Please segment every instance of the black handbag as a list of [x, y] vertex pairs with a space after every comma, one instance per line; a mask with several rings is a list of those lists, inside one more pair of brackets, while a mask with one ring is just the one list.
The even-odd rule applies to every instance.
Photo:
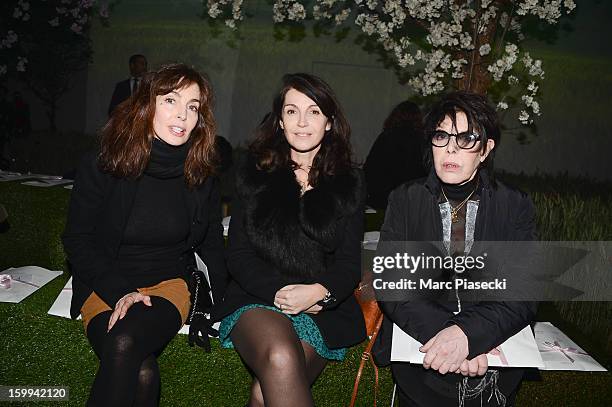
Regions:
[[211, 351], [209, 336], [218, 337], [218, 331], [212, 328], [213, 320], [211, 315], [213, 303], [209, 295], [210, 287], [206, 278], [203, 272], [194, 266], [189, 266], [188, 273], [189, 279], [188, 283], [191, 299], [191, 305], [187, 320], [189, 326], [188, 341], [189, 346], [197, 345], [203, 348], [207, 352]]

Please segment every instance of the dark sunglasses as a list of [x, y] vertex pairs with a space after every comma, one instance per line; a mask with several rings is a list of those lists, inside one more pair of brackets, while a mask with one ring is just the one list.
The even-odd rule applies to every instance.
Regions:
[[437, 130], [431, 133], [431, 144], [436, 147], [446, 147], [450, 141], [451, 137], [455, 137], [456, 143], [459, 148], [464, 149], [472, 149], [481, 138], [481, 136], [476, 133], [472, 132], [464, 132], [456, 134], [450, 134], [441, 130]]

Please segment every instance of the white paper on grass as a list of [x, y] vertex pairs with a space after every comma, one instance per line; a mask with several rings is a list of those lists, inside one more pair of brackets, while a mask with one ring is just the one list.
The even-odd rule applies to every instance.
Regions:
[[544, 368], [541, 370], [562, 370], [585, 371], [608, 371], [596, 361], [559, 329], [549, 322], [537, 322], [534, 328], [536, 342], [542, 358], [544, 362]]
[[[52, 315], [66, 318], [70, 318], [70, 308], [72, 296], [72, 277], [70, 277], [66, 284], [63, 288], [51, 307], [48, 311], [48, 314]], [[80, 314], [77, 319], [81, 319]]]
[[30, 174], [32, 173], [23, 174], [18, 172], [0, 171], [0, 182], [11, 181], [23, 180], [27, 179], [48, 180], [60, 180], [63, 178], [60, 176], [49, 175], [39, 174]]
[[12, 280], [10, 288], [0, 288], [0, 302], [18, 303], [64, 272], [51, 270], [36, 266], [23, 266], [25, 267], [10, 268], [0, 272], [0, 274], [6, 274], [10, 275]]
[[32, 186], [39, 187], [49, 187], [63, 185], [68, 184], [72, 184], [74, 180], [66, 179], [36, 179], [38, 180], [34, 180], [23, 182], [22, 185]]
[[[532, 332], [530, 326], [526, 327], [496, 348], [501, 352], [501, 356], [487, 354], [487, 357], [489, 366], [502, 367], [532, 367], [543, 368], [544, 364], [541, 357]], [[391, 360], [396, 361], [409, 362], [415, 364], [422, 364], [425, 354], [418, 350], [423, 345], [413, 338], [396, 325], [394, 323], [391, 356]]]
[[362, 244], [363, 249], [375, 251], [377, 248], [378, 242], [380, 238], [380, 232], [378, 231], [370, 231], [364, 233]]
[[4, 172], [0, 174], [0, 182], [16, 181], [20, 180], [31, 179], [34, 177], [32, 175], [16, 173], [12, 173]]
[[[209, 275], [207, 266], [199, 256], [197, 253], [194, 253], [195, 258], [196, 262], [196, 266], [198, 270], [202, 271], [208, 283], [208, 286], [212, 288]], [[213, 294], [212, 293], [212, 289], [208, 292], [212, 303], [214, 304]]]

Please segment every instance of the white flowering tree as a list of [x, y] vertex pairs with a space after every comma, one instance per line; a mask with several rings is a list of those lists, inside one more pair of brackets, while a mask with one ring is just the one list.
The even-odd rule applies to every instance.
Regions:
[[[447, 88], [461, 89], [489, 95], [497, 105], [498, 110], [506, 110], [512, 105], [517, 106], [518, 120], [524, 124], [532, 124], [534, 116], [541, 115], [538, 90], [544, 74], [541, 60], [534, 58], [520, 46], [525, 37], [522, 31], [523, 24], [529, 19], [535, 19], [547, 24], [555, 25], [563, 15], [571, 12], [576, 7], [573, 0], [312, 0], [274, 0], [272, 4], [274, 23], [298, 22], [308, 19], [339, 26], [355, 25], [370, 39], [376, 42], [402, 76], [408, 78], [407, 83], [423, 96], [435, 94]], [[213, 19], [223, 19], [226, 25], [234, 30], [243, 18], [243, 0], [206, 0], [207, 15]]]
[[[1, 15], [0, 36], [0, 82], [6, 82], [10, 78], [16, 78], [27, 84], [30, 89], [45, 105], [51, 129], [55, 131], [55, 119], [58, 100], [69, 88], [75, 72], [85, 69], [92, 53], [91, 44], [88, 35], [88, 28], [97, 2], [93, 0], [4, 0], [0, 6]], [[100, 6], [101, 16], [106, 16], [106, 2]]]

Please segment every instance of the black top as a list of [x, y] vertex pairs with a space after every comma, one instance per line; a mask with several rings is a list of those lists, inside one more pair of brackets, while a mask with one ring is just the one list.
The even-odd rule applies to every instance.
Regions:
[[[473, 179], [463, 184], [450, 184], [444, 183], [439, 180], [441, 189], [444, 193], [442, 196], [446, 196], [451, 202], [452, 207], [461, 202], [473, 193], [472, 192], [476, 193], [475, 189], [478, 188], [480, 191], [482, 188], [481, 182], [478, 182], [478, 173]], [[473, 201], [472, 197], [469, 198]]]
[[189, 233], [189, 221], [184, 197], [182, 192], [184, 188], [184, 181], [182, 177], [159, 179], [145, 174], [141, 179], [131, 212], [124, 233], [122, 243], [119, 249], [117, 261], [117, 268], [119, 272], [127, 277], [131, 284], [141, 287], [154, 285], [161, 281], [182, 276], [184, 271], [177, 268], [185, 246], [185, 242]]
[[[174, 148], [154, 140], [150, 163], [144, 176], [135, 180], [118, 178], [99, 170], [95, 153], [85, 156], [79, 166], [71, 196], [66, 228], [62, 238], [73, 276], [73, 294], [71, 308], [71, 316], [76, 319], [85, 300], [94, 290], [109, 306], [114, 306], [118, 299], [146, 283], [155, 283], [181, 274], [185, 276], [186, 267], [194, 262], [194, 252], [198, 253], [207, 264], [215, 301], [220, 301], [224, 293], [227, 277], [224, 258], [224, 242], [222, 234], [220, 196], [216, 178], [209, 178], [202, 184], [192, 189], [186, 188], [182, 176], [184, 160], [177, 164], [172, 152]], [[159, 245], [160, 250], [169, 250], [164, 257], [175, 264], [173, 269], [162, 267], [168, 273], [164, 277], [146, 273], [147, 280], [133, 277], [134, 272], [123, 273], [127, 269], [116, 266], [121, 252], [124, 259], [127, 251], [133, 253], [135, 248], [125, 247], [125, 243], [131, 244]], [[161, 223], [171, 210], [174, 226], [172, 231], [164, 230], [161, 238], [148, 235], [155, 227], [166, 228]], [[153, 195], [158, 195], [151, 207], [146, 202]], [[180, 151], [184, 157], [189, 147], [185, 144]], [[162, 147], [161, 154], [158, 158], [156, 145]], [[163, 186], [163, 193], [154, 190], [156, 186]], [[141, 252], [139, 256], [161, 255]], [[168, 148], [168, 154], [164, 154], [163, 147]], [[143, 222], [152, 223], [146, 225], [138, 224]], [[147, 262], [152, 262], [153, 258], [149, 257]]]
[[287, 284], [310, 284], [319, 283], [329, 290], [336, 301], [316, 315], [310, 315], [318, 327], [328, 347], [332, 348], [345, 347], [361, 342], [365, 337], [365, 327], [362, 313], [353, 295], [361, 277], [360, 254], [363, 233], [364, 183], [361, 173], [355, 170], [320, 180], [316, 187], [300, 195], [300, 188], [292, 169], [281, 169], [268, 173], [248, 165], [239, 177], [238, 200], [233, 208], [228, 243], [228, 266], [232, 279], [228, 287], [224, 302], [217, 310], [217, 317], [221, 318], [245, 305], [254, 303], [273, 306], [275, 293]]

